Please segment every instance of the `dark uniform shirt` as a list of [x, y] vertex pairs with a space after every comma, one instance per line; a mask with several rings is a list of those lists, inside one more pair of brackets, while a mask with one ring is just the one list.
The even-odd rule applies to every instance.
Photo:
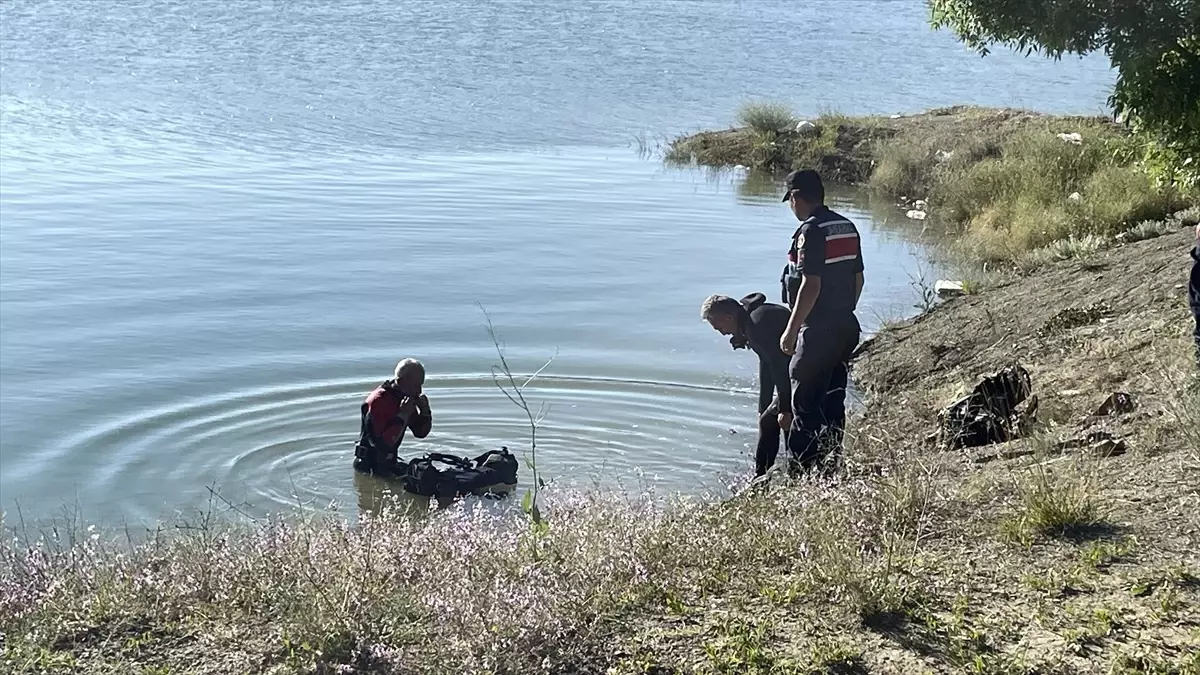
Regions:
[[790, 317], [790, 310], [782, 305], [765, 302], [764, 294], [756, 293], [747, 296], [740, 301], [745, 311], [741, 320], [741, 336], [758, 357], [760, 362], [759, 378], [760, 388], [758, 411], [760, 415], [771, 405], [773, 395], [781, 412], [791, 413], [791, 385], [789, 373], [790, 357], [781, 351], [780, 342]]
[[852, 221], [822, 205], [818, 207], [795, 231], [783, 276], [784, 300], [790, 308], [796, 300], [803, 274], [822, 278], [821, 291], [805, 322], [853, 313], [856, 302], [856, 275], [864, 270], [858, 230]]

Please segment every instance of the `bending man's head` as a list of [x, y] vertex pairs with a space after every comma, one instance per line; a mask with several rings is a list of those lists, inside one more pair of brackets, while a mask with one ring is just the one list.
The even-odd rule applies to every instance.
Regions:
[[404, 395], [416, 396], [421, 394], [425, 378], [425, 368], [420, 361], [410, 358], [405, 358], [397, 363], [394, 373], [394, 377], [398, 387]]
[[706, 321], [715, 329], [723, 335], [735, 335], [739, 328], [739, 315], [742, 309], [740, 302], [728, 296], [715, 294], [710, 296], [703, 302], [701, 312], [702, 319]]

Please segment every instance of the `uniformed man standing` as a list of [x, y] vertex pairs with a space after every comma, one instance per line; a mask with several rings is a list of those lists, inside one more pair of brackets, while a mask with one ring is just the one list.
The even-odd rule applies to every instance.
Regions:
[[784, 198], [801, 224], [794, 232], [782, 281], [786, 301], [791, 309], [790, 319], [780, 341], [781, 351], [792, 355], [791, 363], [793, 423], [788, 438], [792, 472], [808, 470], [840, 457], [845, 420], [845, 390], [848, 379], [848, 362], [860, 340], [860, 327], [854, 312], [863, 287], [863, 264], [859, 234], [853, 222], [825, 206], [823, 183], [818, 173], [810, 169], [789, 173]]

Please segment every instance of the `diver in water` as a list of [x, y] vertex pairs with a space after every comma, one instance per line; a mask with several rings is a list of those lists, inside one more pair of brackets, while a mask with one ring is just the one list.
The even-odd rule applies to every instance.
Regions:
[[392, 476], [399, 471], [397, 453], [406, 431], [411, 431], [414, 437], [424, 439], [431, 431], [432, 419], [429, 401], [422, 391], [425, 378], [425, 369], [422, 362], [406, 357], [395, 366], [394, 378], [384, 382], [369, 394], [361, 407], [361, 431], [355, 450], [355, 468], [361, 471]]
[[779, 449], [781, 432], [785, 433], [792, 424], [792, 397], [789, 370], [790, 357], [781, 351], [780, 342], [788, 323], [791, 312], [786, 306], [766, 302], [764, 294], [756, 293], [747, 296], [740, 301], [721, 295], [712, 295], [703, 302], [701, 317], [723, 335], [730, 336], [730, 344], [735, 350], [749, 347], [759, 358], [759, 382], [758, 421], [759, 435], [755, 458], [755, 476], [762, 476], [773, 466]]

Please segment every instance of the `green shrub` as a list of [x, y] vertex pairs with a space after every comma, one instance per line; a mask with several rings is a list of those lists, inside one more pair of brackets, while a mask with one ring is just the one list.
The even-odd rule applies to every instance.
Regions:
[[1178, 229], [1172, 222], [1160, 220], [1147, 220], [1139, 223], [1128, 230], [1125, 234], [1125, 241], [1129, 242], [1133, 242], [1146, 240], [1169, 234]]
[[1014, 513], [1001, 523], [1001, 534], [1011, 542], [1027, 544], [1039, 536], [1062, 536], [1102, 524], [1103, 520], [1096, 490], [1086, 470], [1077, 471], [1080, 467], [1055, 472], [1037, 463], [1018, 480], [1017, 487], [1020, 501]]
[[1185, 205], [1175, 191], [1156, 187], [1150, 176], [1135, 168], [1127, 167], [1108, 166], [1098, 170], [1091, 176], [1083, 188], [1078, 217], [1077, 231], [1112, 235], [1128, 229], [1137, 223], [1147, 220], [1161, 220]]
[[791, 109], [784, 104], [765, 102], [750, 102], [742, 106], [738, 114], [740, 124], [757, 133], [778, 135], [793, 131], [796, 123]]
[[[931, 200], [934, 211], [946, 220], [963, 225], [966, 235], [962, 248], [973, 258], [988, 261], [1015, 261], [1021, 268], [1041, 260], [1066, 259], [1097, 250], [1109, 238], [1147, 220], [1162, 219], [1185, 204], [1174, 189], [1159, 187], [1138, 166], [1114, 164], [1112, 148], [1103, 136], [1082, 133], [1082, 144], [1068, 143], [1049, 130], [1036, 130], [1015, 135], [1006, 142], [1001, 156], [978, 161], [956, 177], [948, 175], [936, 187]], [[1044, 248], [1062, 241], [1064, 247], [1028, 256], [1028, 252]]]

